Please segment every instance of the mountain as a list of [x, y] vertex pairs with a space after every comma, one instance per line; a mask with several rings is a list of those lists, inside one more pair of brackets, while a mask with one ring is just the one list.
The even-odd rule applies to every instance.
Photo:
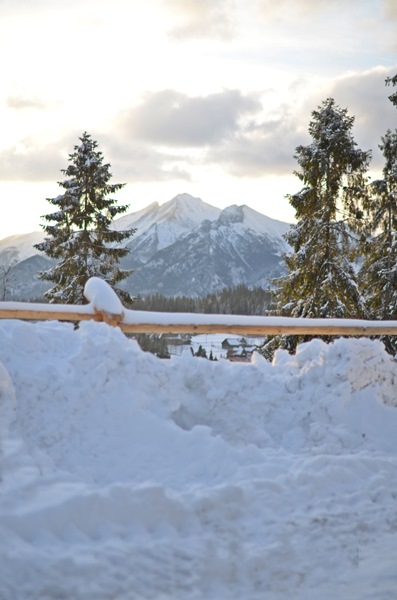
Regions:
[[[280, 274], [283, 268], [281, 256], [288, 248], [282, 236], [290, 226], [286, 223], [272, 219], [244, 205], [240, 206], [233, 205], [221, 210], [187, 194], [181, 194], [162, 205], [156, 202], [141, 210], [121, 217], [112, 225], [117, 229], [136, 228], [136, 232], [127, 243], [130, 253], [122, 262], [123, 268], [131, 268], [135, 271], [122, 285], [133, 294], [161, 293], [168, 296], [179, 295], [198, 296], [243, 283], [249, 286], [269, 286], [270, 279]], [[7, 282], [7, 298], [29, 299], [39, 297], [49, 285], [37, 279], [37, 271], [49, 269], [52, 262], [32, 247], [44, 238], [44, 233], [35, 232], [27, 235], [12, 236], [0, 241], [0, 278], [2, 274], [1, 268], [13, 263]]]
[[37, 276], [37, 272], [49, 269], [54, 263], [44, 255], [37, 252], [33, 245], [42, 241], [44, 237], [43, 232], [31, 232], [33, 233], [14, 235], [0, 240], [0, 300], [37, 300], [41, 299], [44, 293], [49, 287], [48, 283], [41, 281]]
[[160, 251], [186, 236], [206, 219], [213, 220], [219, 216], [221, 210], [187, 194], [181, 194], [160, 206], [156, 201], [142, 210], [122, 217], [113, 223], [116, 229], [127, 229], [131, 227], [136, 228], [136, 233], [127, 244], [130, 253], [123, 265], [126, 268], [138, 268], [144, 265]]
[[189, 233], [180, 237], [173, 243], [159, 250], [137, 270], [129, 281], [142, 293], [162, 293], [166, 295], [179, 295], [200, 296], [224, 288], [244, 283], [248, 286], [269, 286], [269, 278], [281, 273], [280, 256], [286, 249], [286, 245], [281, 236], [288, 229], [288, 225], [268, 218], [245, 206], [231, 206], [221, 212], [216, 220], [206, 219]]

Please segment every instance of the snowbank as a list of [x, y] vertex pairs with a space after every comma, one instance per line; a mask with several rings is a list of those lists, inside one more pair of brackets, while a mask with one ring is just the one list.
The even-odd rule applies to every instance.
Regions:
[[317, 340], [299, 347], [296, 357], [279, 350], [272, 365], [255, 354], [251, 364], [214, 363], [188, 355], [164, 361], [144, 352], [118, 330], [101, 323], [82, 323], [79, 332], [62, 323], [29, 324], [17, 321], [0, 322], [0, 400], [2, 447], [0, 517], [0, 600], [93, 599], [261, 599], [394, 599], [397, 588], [397, 409], [397, 364], [385, 353], [380, 343], [368, 340], [338, 340], [329, 346]]

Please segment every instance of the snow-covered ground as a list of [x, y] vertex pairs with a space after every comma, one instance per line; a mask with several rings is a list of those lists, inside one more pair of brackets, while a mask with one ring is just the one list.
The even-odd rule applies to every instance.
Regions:
[[71, 325], [57, 323], [31, 324], [18, 321], [0, 321], [0, 401], [2, 442], [0, 496], [0, 600], [151, 600], [289, 600], [396, 600], [397, 591], [397, 366], [378, 341], [341, 339], [328, 346], [317, 340], [301, 346], [294, 357], [280, 351], [271, 365], [255, 354], [251, 364], [206, 361], [187, 354], [164, 361], [141, 351], [135, 342], [103, 323], [86, 322], [75, 332]]

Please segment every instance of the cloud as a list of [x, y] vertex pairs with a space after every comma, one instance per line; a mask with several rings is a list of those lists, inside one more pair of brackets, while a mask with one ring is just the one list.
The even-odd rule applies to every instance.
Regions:
[[296, 165], [293, 157], [296, 146], [307, 141], [307, 136], [302, 136], [299, 125], [288, 107], [283, 106], [279, 117], [252, 124], [244, 131], [236, 135], [234, 139], [226, 142], [219, 147], [210, 149], [208, 153], [208, 160], [221, 164], [223, 168], [236, 177], [262, 177], [272, 175], [280, 175], [291, 174]]
[[[105, 162], [111, 164], [111, 171], [114, 175], [114, 179], [121, 182], [164, 181], [177, 179], [186, 181], [190, 179], [190, 175], [183, 164], [190, 162], [186, 158], [182, 160], [180, 156], [169, 153], [162, 153], [146, 144], [128, 142], [109, 134], [101, 134], [97, 135], [93, 132], [92, 136], [98, 143], [98, 149], [103, 153]], [[74, 146], [79, 144], [79, 138], [83, 132], [75, 132], [50, 143], [42, 144], [33, 139], [25, 139], [13, 147], [0, 151], [0, 179], [4, 181], [41, 181], [56, 182], [64, 179], [61, 169], [67, 168], [69, 161], [69, 155], [73, 150]]]
[[[196, 38], [212, 38], [229, 39], [237, 36], [239, 28], [239, 14], [246, 13], [248, 9], [253, 15], [258, 14], [267, 20], [282, 20], [291, 21], [291, 14], [295, 17], [305, 17], [327, 11], [346, 7], [346, 0], [298, 0], [250, 0], [247, 7], [247, 0], [166, 0], [166, 5], [172, 18], [179, 23], [170, 30], [171, 37], [182, 40]], [[350, 0], [356, 3], [363, 0]]]
[[[273, 0], [258, 0], [258, 7], [260, 11], [264, 16], [272, 18], [274, 17], [289, 20], [291, 15], [298, 16], [306, 16], [322, 12], [326, 10], [342, 8], [346, 7], [346, 0], [277, 0], [277, 3]], [[349, 0], [357, 3], [363, 0]]]
[[174, 90], [164, 90], [154, 93], [148, 94], [141, 104], [126, 110], [121, 113], [118, 120], [118, 127], [126, 134], [133, 139], [166, 146], [187, 147], [201, 147], [211, 144], [216, 144], [225, 139], [232, 137], [240, 128], [240, 119], [261, 109], [261, 105], [257, 97], [244, 95], [240, 91], [230, 90], [205, 96], [191, 97]]
[[[318, 105], [327, 97], [333, 97], [338, 105], [348, 110], [349, 115], [356, 117], [353, 129], [353, 134], [358, 146], [364, 150], [372, 149], [373, 156], [371, 167], [377, 169], [382, 167], [383, 159], [378, 147], [381, 137], [389, 128], [394, 129], [397, 123], [397, 110], [388, 99], [394, 88], [386, 87], [385, 82], [386, 77], [391, 76], [397, 73], [397, 67], [391, 68], [378, 67], [365, 72], [353, 74], [336, 79], [323, 89], [321, 99], [320, 94], [309, 99]], [[308, 101], [305, 106], [308, 108]]]
[[[59, 5], [62, 4], [52, 0], [18, 0], [17, 4], [14, 0], [0, 0], [0, 10], [1, 16], [16, 15], [26, 16], [28, 14], [47, 13], [48, 11], [55, 12], [59, 9]], [[78, 6], [79, 0], [68, 0], [68, 9]]]
[[167, 6], [172, 17], [181, 23], [170, 30], [170, 35], [175, 38], [180, 40], [192, 38], [215, 38], [228, 39], [234, 36], [235, 30], [235, 0], [167, 0]]
[[42, 100], [36, 97], [31, 96], [17, 95], [7, 96], [6, 103], [7, 107], [17, 110], [30, 109], [37, 109], [42, 110], [47, 108], [47, 104]]
[[392, 89], [385, 86], [386, 77], [395, 74], [397, 70], [378, 67], [367, 72], [346, 76], [327, 83], [317, 89], [298, 105], [294, 105], [294, 95], [292, 90], [289, 103], [281, 106], [277, 116], [261, 121], [254, 122], [238, 131], [234, 136], [215, 147], [210, 148], [206, 157], [208, 161], [219, 164], [231, 174], [237, 177], [263, 177], [269, 175], [283, 175], [292, 174], [297, 165], [294, 155], [297, 146], [309, 144], [311, 139], [307, 131], [313, 112], [326, 98], [333, 97], [337, 105], [347, 109], [349, 115], [356, 117], [352, 133], [358, 147], [365, 151], [372, 150], [371, 168], [377, 170], [383, 168], [383, 158], [377, 146], [388, 128], [394, 129], [397, 122], [397, 110], [388, 99]]
[[[319, 85], [310, 92], [306, 81], [291, 86], [287, 102], [277, 107], [277, 112], [265, 115], [258, 95], [244, 95], [238, 90], [229, 90], [206, 96], [189, 96], [171, 89], [148, 94], [141, 103], [118, 114], [113, 129], [107, 132], [90, 132], [97, 141], [106, 161], [110, 163], [115, 181], [130, 182], [189, 180], [196, 167], [214, 165], [239, 178], [257, 178], [273, 175], [291, 175], [297, 166], [294, 154], [297, 146], [311, 143], [308, 128], [312, 112], [328, 97], [333, 97], [338, 105], [348, 110], [348, 114], [355, 117], [353, 135], [360, 149], [373, 151], [372, 169], [381, 169], [384, 161], [377, 146], [388, 128], [395, 129], [397, 112], [387, 98], [393, 90], [385, 86], [385, 78], [397, 73], [397, 68], [378, 67], [363, 73], [353, 73]], [[18, 146], [0, 151], [0, 179], [7, 180], [56, 181], [62, 178], [59, 171], [68, 165], [68, 157], [82, 132], [73, 132], [46, 146], [30, 138]]]
[[59, 175], [60, 169], [65, 167], [67, 156], [64, 143], [60, 141], [43, 145], [29, 139], [30, 140], [24, 140], [11, 148], [5, 149], [0, 152], [0, 179], [4, 181], [53, 181], [59, 179]]
[[153, 147], [148, 144], [129, 140], [117, 135], [106, 134], [102, 135], [98, 139], [99, 149], [103, 152], [106, 161], [111, 163], [111, 170], [114, 175], [115, 179], [125, 182], [157, 182], [175, 180], [190, 181], [191, 178], [186, 166], [189, 162], [189, 158], [168, 152], [162, 152]]
[[[302, 135], [302, 130], [299, 112], [285, 104], [278, 107], [276, 115], [270, 115], [264, 120], [260, 119], [263, 108], [258, 95], [244, 95], [238, 90], [229, 90], [203, 97], [190, 97], [174, 90], [165, 90], [148, 95], [140, 105], [133, 107], [122, 112], [117, 120], [118, 137], [121, 141], [121, 152], [126, 155], [131, 155], [131, 147], [137, 152], [153, 152], [160, 146], [167, 149], [174, 148], [177, 154], [172, 159], [185, 167], [187, 173], [193, 165], [217, 165], [236, 177], [259, 177], [278, 174], [291, 174], [296, 165], [293, 158], [295, 147], [307, 140], [307, 135]], [[159, 154], [157, 160], [165, 160], [163, 155]], [[148, 155], [148, 162], [152, 159]]]
[[397, 20], [397, 6], [395, 0], [383, 0], [384, 5], [384, 9], [386, 16], [394, 20]]

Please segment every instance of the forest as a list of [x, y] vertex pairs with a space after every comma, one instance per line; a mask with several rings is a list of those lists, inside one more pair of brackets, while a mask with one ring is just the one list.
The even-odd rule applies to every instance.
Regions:
[[185, 312], [211, 314], [230, 314], [253, 315], [263, 315], [268, 313], [274, 306], [274, 295], [272, 290], [259, 287], [249, 288], [245, 284], [241, 284], [231, 288], [225, 288], [218, 292], [199, 297], [194, 298], [186, 296], [170, 297], [159, 294], [148, 295], [143, 297], [138, 295], [135, 299], [131, 309], [161, 312]]

